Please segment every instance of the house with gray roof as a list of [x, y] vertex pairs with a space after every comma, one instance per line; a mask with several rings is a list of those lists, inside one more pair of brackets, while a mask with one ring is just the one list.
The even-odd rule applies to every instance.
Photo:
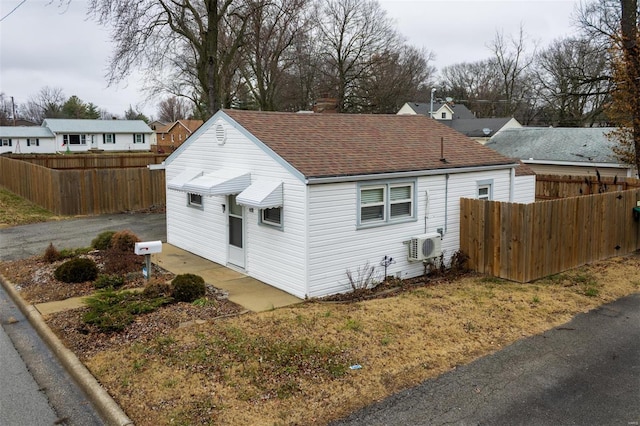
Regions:
[[535, 201], [535, 177], [530, 174], [518, 176], [519, 163], [481, 145], [438, 121], [422, 115], [323, 114], [221, 110], [206, 122], [165, 160], [166, 183], [167, 242], [202, 257], [229, 267], [301, 298], [324, 296], [353, 290], [349, 278], [372, 272], [371, 280], [382, 281], [385, 273], [402, 279], [424, 274], [425, 265], [441, 256], [446, 263], [460, 247], [460, 197], [528, 203]]
[[0, 126], [0, 154], [5, 153], [44, 153], [55, 152], [55, 136], [48, 128], [35, 126]]
[[142, 120], [101, 120], [79, 119], [53, 119], [49, 118], [44, 120], [41, 126], [35, 127], [4, 126], [0, 127], [0, 153], [44, 153], [102, 151], [149, 151], [152, 140], [153, 132], [149, 126]]
[[615, 128], [525, 128], [506, 129], [494, 136], [484, 145], [503, 155], [520, 160], [529, 166], [538, 174], [573, 175], [592, 175], [630, 177], [635, 175], [633, 167], [629, 165], [621, 164], [612, 150], [615, 143], [606, 136]]
[[[486, 143], [490, 138], [504, 129], [513, 128], [519, 128], [523, 126], [513, 117], [495, 118], [477, 118], [466, 106], [449, 102], [434, 102], [433, 107], [433, 118], [447, 125], [457, 131], [481, 143]], [[399, 115], [407, 114], [411, 115], [416, 114], [430, 116], [431, 107], [431, 103], [424, 103], [410, 102], [404, 104], [398, 112]]]

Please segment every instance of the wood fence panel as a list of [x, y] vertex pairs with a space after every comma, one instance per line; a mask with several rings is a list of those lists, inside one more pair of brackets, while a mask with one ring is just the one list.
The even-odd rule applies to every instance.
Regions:
[[520, 282], [527, 282], [605, 258], [629, 253], [640, 249], [640, 222], [633, 219], [632, 209], [640, 199], [640, 189], [522, 204], [466, 199], [461, 199], [460, 249], [469, 256], [469, 266], [476, 271]]
[[125, 153], [112, 154], [108, 153], [103, 153], [99, 154], [68, 154], [62, 155], [40, 154], [14, 154], [6, 155], [6, 157], [38, 165], [52, 169], [82, 169], [105, 168], [128, 168], [145, 167], [149, 164], [161, 164], [166, 158], [168, 154], [142, 153], [129, 154]]
[[543, 175], [536, 175], [536, 199], [541, 200], [554, 199], [621, 191], [632, 189], [640, 188], [640, 179], [628, 177], [615, 177], [579, 176]]
[[102, 168], [64, 170], [56, 170], [0, 155], [0, 185], [22, 197], [31, 201], [59, 215], [83, 215], [113, 213], [141, 210], [165, 205], [165, 170], [151, 170], [146, 167]]

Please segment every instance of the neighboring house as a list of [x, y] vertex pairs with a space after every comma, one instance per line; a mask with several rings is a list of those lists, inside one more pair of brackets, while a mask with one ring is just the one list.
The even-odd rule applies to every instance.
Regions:
[[56, 151], [56, 146], [54, 134], [47, 128], [35, 126], [24, 127], [2, 126], [0, 129], [0, 153], [52, 153]]
[[[493, 136], [503, 130], [510, 128], [521, 128], [522, 126], [514, 117], [496, 118], [476, 118], [474, 114], [467, 108], [463, 105], [451, 103], [434, 102], [433, 109], [433, 118], [447, 125], [457, 131], [481, 143], [486, 143]], [[404, 104], [397, 114], [416, 114], [430, 116], [430, 111], [431, 107], [430, 103], [418, 103], [413, 102]]]
[[156, 129], [157, 147], [158, 152], [173, 152], [178, 147], [203, 124], [203, 120], [179, 120], [170, 124], [169, 124], [163, 128]]
[[221, 110], [210, 119], [165, 161], [167, 186], [166, 208], [167, 222], [167, 242], [210, 260], [235, 268], [255, 278], [299, 297], [319, 297], [352, 290], [346, 272], [356, 279], [365, 274], [367, 265], [375, 269], [375, 279], [382, 280], [385, 268], [380, 265], [386, 255], [390, 260], [386, 274], [404, 278], [424, 274], [423, 249], [429, 249], [428, 257], [439, 256], [441, 247], [446, 260], [459, 248], [460, 197], [483, 198], [505, 201], [534, 202], [535, 184], [516, 192], [517, 163], [424, 116], [284, 113], [230, 110]]
[[0, 127], [1, 144], [0, 153], [52, 153], [68, 151], [72, 152], [103, 151], [149, 151], [153, 133], [144, 121], [138, 120], [100, 120], [78, 119], [49, 119], [44, 120], [40, 127]]
[[635, 175], [633, 166], [621, 164], [616, 158], [612, 150], [615, 143], [606, 136], [615, 128], [515, 128], [505, 130], [492, 137], [486, 146], [506, 156], [519, 159], [530, 167], [538, 174], [571, 175], [592, 175], [630, 177]]

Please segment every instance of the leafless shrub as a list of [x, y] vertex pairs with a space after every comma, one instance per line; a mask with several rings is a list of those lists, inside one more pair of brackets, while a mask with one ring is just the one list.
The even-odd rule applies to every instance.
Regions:
[[374, 288], [377, 284], [374, 279], [375, 267], [370, 265], [371, 264], [367, 261], [364, 266], [358, 267], [354, 274], [349, 268], [346, 273], [351, 287], [354, 292]]

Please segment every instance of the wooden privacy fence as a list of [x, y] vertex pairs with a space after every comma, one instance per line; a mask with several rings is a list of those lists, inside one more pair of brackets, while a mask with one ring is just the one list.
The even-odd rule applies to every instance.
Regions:
[[527, 282], [608, 257], [630, 253], [640, 248], [640, 222], [633, 219], [632, 211], [640, 197], [640, 188], [614, 193], [609, 193], [524, 204], [468, 199], [461, 199], [460, 250], [469, 255], [469, 264], [472, 270], [519, 282]]
[[129, 154], [124, 153], [114, 154], [100, 153], [102, 154], [61, 154], [57, 155], [45, 154], [10, 154], [6, 156], [9, 158], [20, 160], [52, 169], [78, 169], [101, 168], [116, 168], [145, 167], [149, 164], [161, 164], [166, 158], [168, 154], [141, 153]]
[[628, 177], [613, 177], [579, 176], [541, 175], [536, 175], [536, 200], [543, 200], [563, 198], [611, 192], [616, 192], [631, 189], [640, 188], [640, 180]]
[[0, 156], [0, 185], [21, 196], [59, 215], [79, 215], [113, 213], [141, 210], [165, 205], [165, 170], [151, 170], [146, 167], [115, 169], [54, 170], [26, 162]]

